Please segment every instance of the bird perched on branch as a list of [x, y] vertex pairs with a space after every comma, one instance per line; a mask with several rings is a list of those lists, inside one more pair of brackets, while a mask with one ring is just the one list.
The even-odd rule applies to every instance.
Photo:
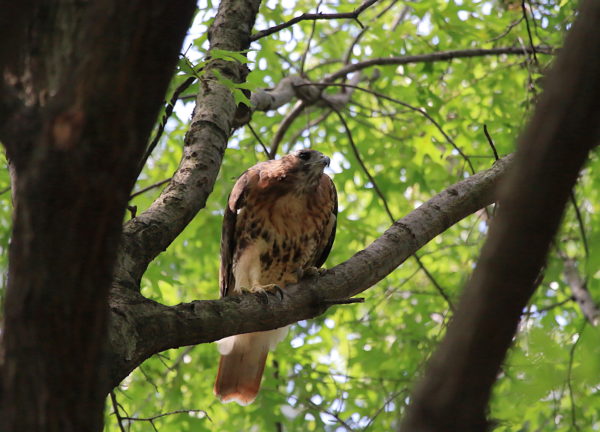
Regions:
[[[279, 290], [284, 294], [286, 285], [296, 283], [307, 269], [321, 266], [330, 252], [335, 235], [337, 208], [337, 195], [332, 179], [322, 172], [331, 160], [316, 150], [302, 149], [278, 159], [259, 163], [250, 168], [237, 180], [229, 197], [224, 216], [221, 244], [220, 292], [222, 297], [251, 292]], [[237, 335], [225, 338], [218, 342], [221, 356], [214, 392], [223, 402], [235, 401], [243, 405], [251, 403], [258, 393], [268, 352], [288, 334], [286, 327], [274, 330]]]

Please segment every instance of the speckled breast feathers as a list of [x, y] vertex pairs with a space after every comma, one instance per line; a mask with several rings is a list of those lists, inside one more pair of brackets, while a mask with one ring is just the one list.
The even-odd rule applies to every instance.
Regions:
[[322, 170], [330, 160], [315, 150], [301, 150], [279, 160], [260, 163], [246, 171], [237, 181], [229, 198], [224, 220], [221, 250], [221, 295], [239, 294], [243, 290], [254, 291], [265, 285], [276, 284], [283, 287], [287, 284], [296, 282], [300, 270], [323, 264], [331, 248], [335, 232], [337, 209], [337, 197], [333, 182]]

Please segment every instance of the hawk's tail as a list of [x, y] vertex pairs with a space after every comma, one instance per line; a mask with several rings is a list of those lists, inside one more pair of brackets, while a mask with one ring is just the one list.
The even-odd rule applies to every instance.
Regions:
[[272, 348], [286, 336], [288, 327], [275, 330], [238, 335], [219, 340], [219, 350], [222, 355], [220, 359], [219, 368], [214, 387], [214, 394], [223, 402], [237, 401], [240, 405], [247, 405], [253, 402], [258, 394], [268, 352]]

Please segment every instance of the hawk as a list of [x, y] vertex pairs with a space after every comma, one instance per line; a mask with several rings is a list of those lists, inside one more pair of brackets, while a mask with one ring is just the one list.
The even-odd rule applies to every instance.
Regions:
[[[332, 179], [322, 172], [331, 160], [316, 150], [304, 149], [294, 152], [279, 159], [258, 163], [242, 174], [235, 184], [229, 197], [223, 220], [221, 245], [220, 289], [221, 297], [275, 289], [285, 290], [285, 285], [296, 283], [307, 268], [321, 267], [330, 252], [335, 236], [337, 210], [337, 195]], [[224, 402], [235, 401], [242, 405], [252, 403], [258, 392], [268, 352], [287, 335], [287, 327], [278, 329], [232, 336], [218, 341], [221, 356], [214, 391], [216, 396]]]

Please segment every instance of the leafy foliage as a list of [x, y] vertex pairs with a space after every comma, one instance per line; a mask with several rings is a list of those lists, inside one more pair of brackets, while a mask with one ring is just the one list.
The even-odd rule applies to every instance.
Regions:
[[[154, 420], [154, 427], [163, 430], [389, 430], [395, 427], [408, 401], [409, 391], [443, 333], [452, 309], [437, 290], [441, 289], [454, 304], [475, 263], [493, 208], [468, 217], [418, 252], [426, 272], [410, 259], [385, 280], [365, 293], [365, 304], [337, 307], [315, 320], [294, 325], [286, 341], [271, 355], [259, 399], [248, 407], [221, 404], [211, 394], [218, 356], [214, 346], [199, 346], [170, 351], [150, 359], [127, 379], [116, 393], [123, 410], [133, 417], [147, 417], [182, 409], [199, 409], [203, 412], [168, 415]], [[352, 141], [336, 115], [327, 108], [312, 107], [302, 112], [283, 137], [278, 155], [309, 145], [333, 157], [332, 174], [340, 195], [338, 235], [327, 265], [342, 262], [380, 235], [394, 218], [401, 217], [439, 191], [473, 172], [487, 168], [495, 161], [484, 125], [501, 156], [511, 152], [543, 85], [543, 73], [552, 61], [550, 55], [485, 56], [441, 62], [367, 68], [349, 103], [341, 109], [352, 135]], [[526, 5], [527, 22], [519, 2], [430, 1], [409, 3], [379, 1], [359, 17], [360, 23], [350, 20], [304, 21], [255, 42], [248, 54], [250, 88], [271, 87], [293, 72], [318, 83], [347, 63], [382, 57], [422, 54], [446, 50], [508, 46], [530, 47], [528, 24], [534, 44], [559, 47], [574, 14], [571, 3], [548, 0]], [[599, 381], [598, 330], [585, 322], [564, 278], [564, 261], [557, 252], [550, 258], [543, 282], [523, 319], [520, 333], [496, 386], [490, 415], [497, 420], [497, 431], [510, 431], [587, 429], [600, 423], [596, 391]], [[267, 157], [247, 126], [233, 135], [218, 181], [206, 207], [171, 246], [152, 264], [143, 281], [143, 294], [166, 304], [218, 297], [217, 282], [220, 226], [223, 205], [234, 180], [245, 168]], [[582, 220], [570, 209], [554, 250], [574, 258], [594, 297], [599, 297], [598, 179], [591, 175], [600, 162], [596, 154], [582, 177], [575, 198]], [[176, 169], [188, 113], [181, 105], [138, 182], [139, 189], [165, 178]], [[265, 2], [256, 23], [257, 30], [278, 24], [304, 12], [315, 12], [315, 3]], [[285, 106], [275, 112], [254, 113], [250, 126], [268, 149], [291, 106]], [[205, 30], [215, 10], [208, 5], [199, 11], [194, 29], [199, 35], [189, 52], [206, 50]], [[318, 12], [348, 12], [347, 5], [321, 1]], [[133, 203], [142, 209], [151, 203], [153, 192], [136, 197]], [[111, 408], [107, 409], [107, 430], [118, 430]], [[174, 79], [173, 89], [187, 77], [184, 65]], [[149, 426], [133, 421], [130, 430], [144, 430]], [[582, 235], [587, 237], [588, 252], [583, 248]], [[325, 91], [340, 92], [339, 86]], [[211, 53], [231, 57], [231, 53]]]
[[[203, 345], [172, 350], [149, 359], [115, 390], [121, 416], [148, 419], [163, 413], [187, 410], [152, 419], [151, 425], [159, 431], [252, 431], [393, 430], [402, 416], [411, 388], [451, 318], [451, 306], [440, 293], [441, 289], [454, 304], [475, 264], [494, 208], [488, 208], [458, 223], [418, 252], [423, 268], [412, 258], [376, 286], [365, 292], [365, 304], [335, 307], [315, 320], [297, 323], [269, 359], [259, 398], [251, 406], [223, 405], [211, 394], [218, 358], [215, 346]], [[484, 131], [485, 125], [500, 156], [514, 151], [516, 139], [543, 87], [543, 75], [553, 58], [539, 53], [532, 55], [483, 56], [400, 66], [375, 66], [364, 70], [359, 84], [341, 114], [349, 125], [352, 141], [336, 114], [326, 107], [309, 107], [295, 120], [280, 144], [278, 156], [300, 147], [313, 147], [332, 157], [331, 174], [338, 189], [340, 204], [337, 238], [326, 266], [344, 261], [379, 236], [389, 224], [456, 181], [493, 164], [494, 154]], [[242, 90], [271, 87], [290, 74], [300, 74], [317, 83], [346, 64], [381, 57], [412, 55], [459, 49], [543, 45], [559, 48], [574, 15], [573, 2], [554, 0], [521, 3], [510, 1], [423, 0], [415, 3], [380, 0], [354, 20], [304, 21], [253, 43], [249, 53], [210, 52], [213, 57], [246, 62], [251, 70], [247, 84], [238, 85], [218, 76], [233, 89], [237, 103], [249, 103]], [[594, 154], [573, 196], [579, 212], [569, 209], [536, 296], [524, 314], [520, 332], [496, 386], [490, 414], [497, 422], [498, 432], [591, 430], [600, 424], [600, 404], [596, 395], [600, 380], [600, 330], [586, 323], [564, 277], [565, 255], [574, 260], [593, 297], [600, 298], [600, 177], [592, 175], [600, 169], [599, 153]], [[216, 186], [205, 207], [174, 243], [152, 263], [142, 282], [142, 294], [165, 305], [218, 297], [219, 236], [224, 203], [236, 177], [247, 167], [266, 159], [265, 150], [248, 126], [233, 134]], [[183, 92], [177, 107], [135, 187], [138, 191], [167, 178], [176, 170], [197, 84]], [[217, 7], [209, 2], [201, 4], [170, 93], [201, 69], [207, 53], [207, 31]], [[273, 1], [264, 2], [255, 27], [260, 30], [286, 21], [303, 12], [348, 12], [354, 7], [343, 2]], [[287, 105], [276, 111], [253, 114], [250, 125], [267, 149], [292, 107]], [[0, 194], [0, 264], [6, 270], [6, 250], [10, 228], [9, 193]], [[152, 189], [132, 199], [139, 212], [150, 205], [160, 189]], [[109, 398], [106, 413], [106, 431], [120, 431]], [[149, 430], [149, 421], [122, 420], [128, 431]], [[6, 171], [0, 174], [0, 193], [9, 180]], [[329, 87], [325, 92], [340, 93], [340, 87]]]

